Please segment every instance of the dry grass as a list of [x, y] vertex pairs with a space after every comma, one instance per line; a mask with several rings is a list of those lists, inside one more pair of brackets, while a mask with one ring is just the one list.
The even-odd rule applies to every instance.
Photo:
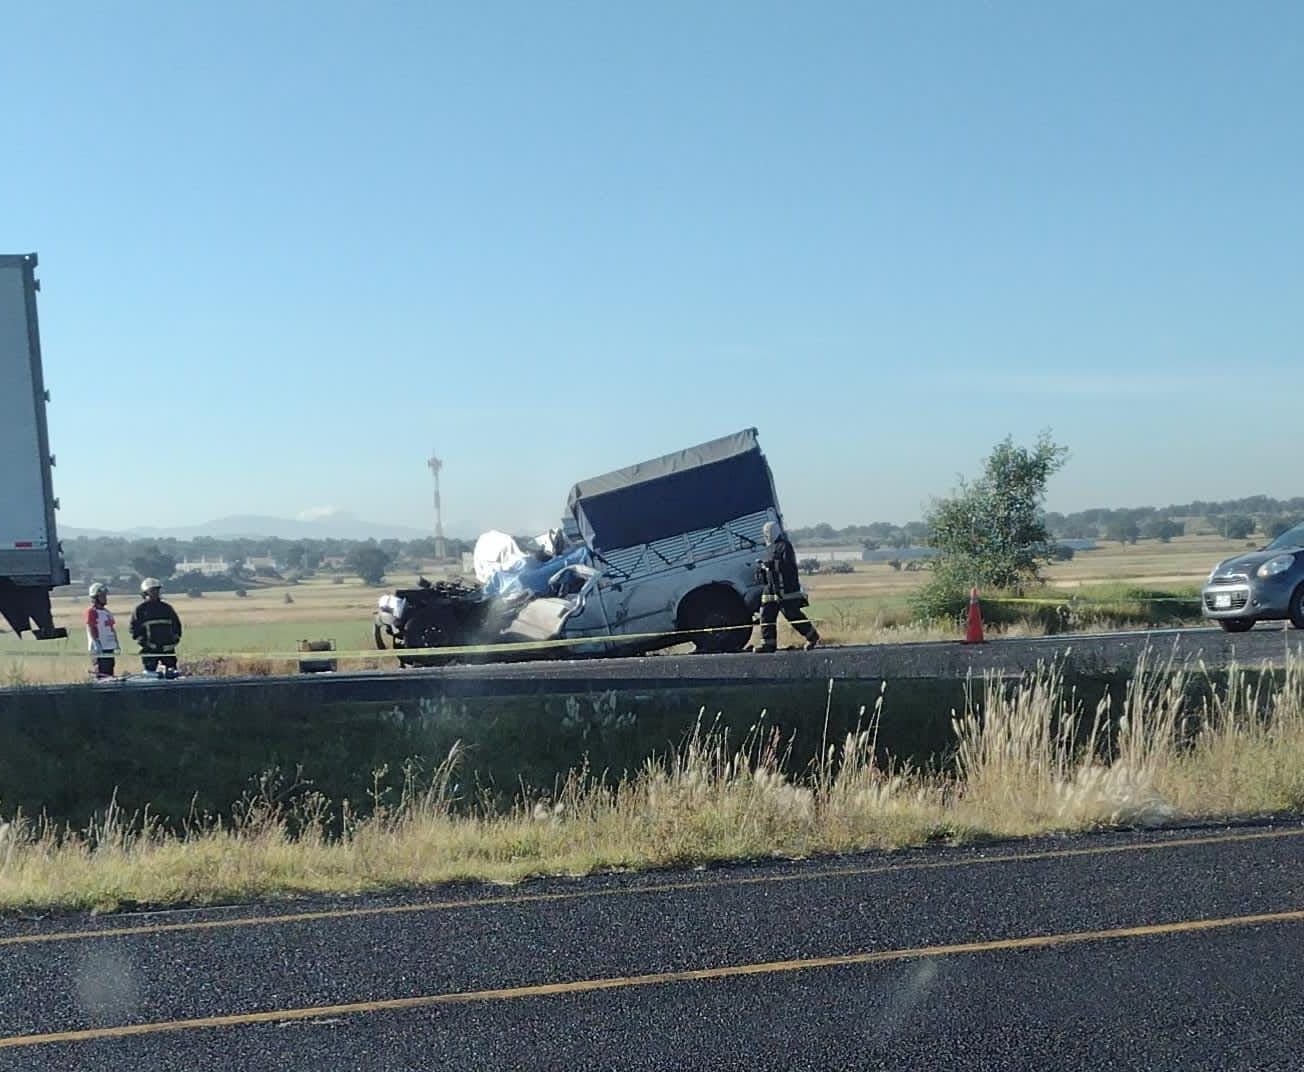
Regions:
[[1179, 817], [1223, 817], [1304, 808], [1304, 665], [1293, 661], [1275, 682], [1236, 671], [1205, 700], [1194, 701], [1185, 686], [1198, 667], [1143, 667], [1128, 687], [1122, 719], [1110, 728], [1099, 711], [1084, 713], [1052, 664], [1015, 682], [975, 681], [968, 709], [954, 715], [955, 762], [944, 772], [881, 764], [875, 757], [877, 710], [866, 713], [864, 729], [829, 744], [814, 767], [796, 779], [784, 773], [783, 741], [761, 728], [737, 746], [707, 727], [677, 752], [611, 785], [578, 770], [552, 796], [526, 795], [505, 813], [453, 798], [458, 750], [420, 787], [409, 771], [399, 803], [388, 807], [378, 792], [375, 813], [362, 819], [344, 806], [341, 835], [329, 835], [330, 802], [310, 797], [288, 812], [273, 789], [246, 797], [227, 821], [197, 821], [180, 836], [169, 835], [147, 816], [133, 819], [113, 810], [83, 832], [60, 831], [20, 817], [0, 827], [0, 907], [108, 908], [128, 903], [173, 903], [352, 892], [474, 878], [507, 883], [537, 874], [584, 874], [608, 869], [690, 864], [711, 860], [896, 848], [944, 837], [1014, 836], [1124, 824], [1154, 825]]

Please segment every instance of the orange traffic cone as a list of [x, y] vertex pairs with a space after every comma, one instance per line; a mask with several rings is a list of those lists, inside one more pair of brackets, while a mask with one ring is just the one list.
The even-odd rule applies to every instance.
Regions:
[[980, 644], [985, 642], [981, 613], [978, 598], [977, 589], [975, 585], [971, 589], [970, 600], [968, 610], [966, 631], [963, 643], [970, 644]]

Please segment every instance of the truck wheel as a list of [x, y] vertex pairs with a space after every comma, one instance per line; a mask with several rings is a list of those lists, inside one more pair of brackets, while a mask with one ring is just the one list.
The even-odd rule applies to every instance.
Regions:
[[1255, 623], [1255, 619], [1249, 619], [1241, 618], [1239, 619], [1219, 619], [1218, 623], [1224, 631], [1232, 633], [1240, 633], [1248, 631], [1252, 628]]
[[1288, 613], [1292, 626], [1298, 629], [1304, 629], [1304, 582], [1298, 586], [1292, 595]]
[[[403, 626], [404, 648], [433, 648], [453, 645], [456, 641], [455, 635], [456, 619], [451, 610], [442, 606], [417, 610]], [[409, 665], [432, 666], [442, 661], [439, 656], [430, 655], [408, 657], [404, 662]]]
[[706, 633], [696, 632], [690, 637], [696, 653], [725, 653], [742, 651], [750, 636], [751, 617], [739, 596], [730, 589], [708, 588], [688, 596], [679, 614], [680, 628], [691, 631], [714, 630]]

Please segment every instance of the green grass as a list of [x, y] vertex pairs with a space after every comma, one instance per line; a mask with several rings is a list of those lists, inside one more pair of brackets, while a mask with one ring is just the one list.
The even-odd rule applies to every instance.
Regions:
[[[370, 622], [353, 618], [344, 620], [335, 619], [262, 623], [197, 624], [185, 626], [181, 648], [183, 654], [206, 655], [229, 652], [269, 653], [274, 652], [294, 652], [299, 639], [335, 639], [339, 650], [360, 650], [374, 647]], [[82, 657], [86, 654], [86, 640], [83, 634], [70, 628], [68, 639], [37, 642], [28, 637], [20, 638], [8, 632], [0, 635], [0, 654], [31, 655], [38, 652], [55, 652]], [[127, 652], [131, 653], [134, 648], [122, 622], [118, 632]]]
[[299, 639], [334, 639], [338, 650], [355, 651], [374, 648], [371, 623], [354, 618], [346, 620], [316, 620], [308, 622], [281, 622], [262, 624], [229, 624], [197, 625], [186, 630], [183, 639], [184, 652], [196, 655], [230, 652], [254, 653], [296, 652]]
[[[186, 625], [179, 651], [180, 662], [198, 673], [257, 671], [265, 672], [284, 669], [283, 663], [260, 665], [268, 654], [296, 653], [299, 640], [333, 639], [338, 651], [366, 651], [375, 648], [370, 622], [355, 617], [347, 619]], [[28, 636], [21, 638], [7, 632], [0, 635], [0, 686], [48, 682], [85, 680], [89, 657], [83, 632], [70, 627], [67, 639], [38, 642]], [[140, 670], [137, 646], [129, 638], [123, 621], [118, 629], [125, 651], [118, 659], [118, 674]], [[350, 665], [361, 665], [356, 659]]]
[[[1142, 586], [1127, 581], [1086, 585], [1079, 588], [1034, 587], [1017, 599], [996, 593], [979, 593], [985, 623], [1015, 634], [1026, 634], [1199, 624], [1200, 620], [1197, 585]], [[845, 643], [876, 643], [922, 639], [946, 639], [955, 633], [945, 622], [923, 627], [914, 623], [915, 615], [908, 592], [879, 595], [816, 598], [807, 611], [831, 641]]]

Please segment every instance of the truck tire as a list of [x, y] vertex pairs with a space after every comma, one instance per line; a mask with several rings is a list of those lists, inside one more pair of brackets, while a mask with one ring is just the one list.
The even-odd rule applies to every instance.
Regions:
[[[408, 648], [433, 648], [456, 645], [457, 641], [456, 632], [456, 616], [448, 607], [428, 607], [415, 612], [403, 625], [403, 647]], [[404, 665], [427, 666], [437, 665], [443, 660], [437, 655], [406, 656], [403, 660]]]
[[[690, 593], [683, 602], [678, 615], [680, 628], [694, 633], [686, 638], [692, 642], [696, 653], [725, 653], [742, 651], [750, 638], [752, 618], [739, 595], [731, 589], [720, 586], [713, 586]], [[703, 633], [697, 630], [720, 630]]]

